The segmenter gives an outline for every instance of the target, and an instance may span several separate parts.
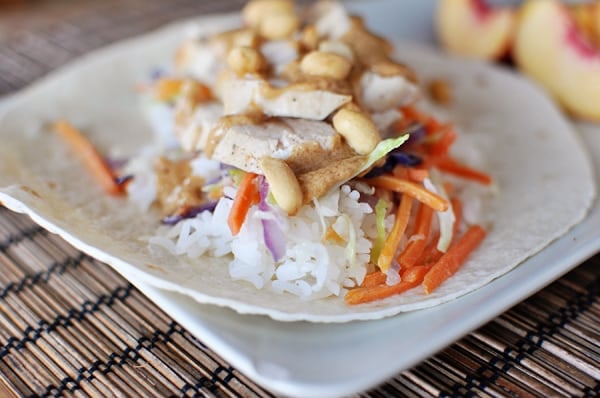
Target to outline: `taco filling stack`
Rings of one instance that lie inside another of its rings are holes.
[[[492,178],[455,160],[449,151],[457,135],[451,124],[441,122],[416,107],[421,95],[415,72],[392,57],[392,45],[368,30],[360,18],[349,15],[340,3],[326,0],[301,11],[291,1],[255,0],[245,5],[242,28],[185,41],[176,52],[173,72],[156,71],[145,91],[147,113],[162,138],[162,145],[150,148],[144,155],[130,161],[123,173],[134,175],[127,188],[130,198],[143,208],[158,207],[164,227],[148,240],[153,249],[193,258],[207,256],[228,258],[229,277],[266,289],[295,294],[306,300],[343,295],[347,304],[358,304],[388,297],[422,285],[426,295],[452,275],[486,235],[473,215],[466,222],[461,211],[466,187],[473,184],[492,186]]]

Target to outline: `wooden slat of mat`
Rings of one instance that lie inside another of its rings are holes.
[[[177,375],[176,363],[188,363],[194,353],[193,347],[188,340],[181,341],[181,327],[176,335],[164,330],[168,329],[172,323],[166,316],[158,317],[159,312],[147,312],[148,303],[141,303],[142,298],[137,296],[137,305],[131,305],[131,295],[126,303],[116,300],[109,309],[98,308],[96,319],[92,318],[92,322],[101,333],[94,335],[82,325],[77,329],[85,330],[86,335],[67,337],[74,341],[77,348],[87,348],[84,341],[91,336],[96,340],[107,340],[99,350],[108,358],[113,352],[123,351],[123,345],[134,346],[142,345],[136,353],[148,368],[149,376],[160,380],[165,384],[177,387],[169,389],[158,389],[159,393],[172,393],[186,386]],[[78,268],[63,273],[60,278],[50,278],[47,285],[58,284],[52,292],[61,303],[52,306],[57,307],[68,305],[72,307],[85,306],[97,298],[110,293],[105,285],[112,286],[119,280],[123,282],[116,274],[106,271],[105,267],[85,258],[79,264]],[[29,274],[39,274],[42,268],[39,263],[52,264],[54,257],[44,257],[43,249],[56,255],[56,248],[50,245],[50,240],[60,241],[56,236],[44,233],[40,233],[29,240],[12,235],[13,245],[7,250],[13,259],[32,261],[34,266],[29,270]],[[29,322],[23,322],[21,317],[18,329],[32,328],[38,316],[46,325],[51,324],[51,320],[61,315],[47,307],[54,302],[45,290],[34,284],[31,291],[23,290],[18,293],[21,301],[25,302],[27,306],[10,311],[13,317],[22,312],[28,314]],[[191,380],[205,379],[204,385],[212,384],[213,374],[217,369],[221,377],[238,381],[238,387],[243,387],[248,385],[234,375],[226,363],[207,356],[211,361],[205,366],[195,366],[196,371]],[[157,336],[160,340],[144,339],[134,336],[141,325],[144,330]],[[79,369],[81,366],[68,366],[64,358],[55,356],[56,362],[61,363],[63,368]],[[183,356],[188,356],[185,361],[170,359],[176,350]],[[153,354],[147,353],[143,346],[148,342],[156,348]],[[19,233],[12,222],[7,229],[4,223],[3,231],[9,230]],[[37,359],[47,363],[47,359],[41,352],[36,352]],[[74,374],[67,375],[61,374],[62,379],[54,382],[55,386],[66,377],[74,379]],[[128,340],[125,344],[115,346],[115,341]],[[163,342],[168,352],[158,350]],[[46,336],[42,330],[40,339],[45,343]],[[103,283],[102,279],[108,275],[113,277]],[[82,358],[86,353],[78,353],[75,357]],[[157,391],[156,381],[150,391]],[[186,365],[188,374],[193,366]],[[133,312],[136,308],[144,310],[137,313]],[[54,330],[60,330],[60,321],[57,326]],[[54,369],[53,375],[58,373],[59,369]],[[136,328],[129,325],[133,320]],[[65,315],[78,313],[70,311]],[[128,379],[136,374],[128,374]],[[30,313],[36,310],[36,316]],[[173,339],[168,336],[180,336]],[[18,217],[19,221],[26,218]],[[231,390],[229,395],[235,395]],[[42,301],[37,299],[44,296]],[[65,261],[63,255],[60,260]]]
[[[539,353],[535,356],[525,352],[521,352],[515,343],[519,341],[520,337],[513,334],[509,331],[496,327],[491,327],[487,326],[471,335],[482,342],[482,344],[492,347],[498,353],[504,357],[512,366],[525,369],[529,373],[533,374],[545,384],[551,385],[554,388],[573,394],[582,389],[583,385],[569,376],[559,372],[550,365],[548,358],[541,360]],[[588,383],[593,382],[588,379]]]

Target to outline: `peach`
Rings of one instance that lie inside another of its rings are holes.
[[[489,7],[484,0],[440,0],[437,7],[436,22],[439,38],[443,46],[451,52],[461,55],[486,60],[498,60],[508,53],[511,44],[515,22],[515,13],[511,8]]]
[[[588,40],[596,45],[600,45],[600,0],[595,0],[594,2],[588,3],[583,3],[568,5],[568,9],[576,24],[582,32],[582,33]]]
[[[520,10],[519,21],[513,45],[513,56],[518,67],[526,74],[536,80],[550,92],[566,110],[576,117],[600,121],[600,51],[586,36],[583,29],[579,27],[568,8],[556,0],[548,0],[542,1],[530,0]]]

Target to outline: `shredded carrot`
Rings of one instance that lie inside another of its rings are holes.
[[[457,133],[449,126],[442,127],[441,137],[440,135],[439,139],[427,145],[428,151],[428,155],[436,157],[443,156],[447,155],[451,146],[457,138]]]
[[[393,176],[399,179],[408,180],[409,178],[408,167],[402,166],[397,166],[393,169],[392,174]]]
[[[428,118],[427,116],[419,111],[413,106],[407,106],[403,107],[399,110],[401,111],[403,115],[403,119],[401,120],[406,120],[408,124],[415,122],[416,122],[424,123]]]
[[[485,173],[467,166],[460,163],[454,159],[448,156],[443,156],[436,161],[436,166],[441,170],[448,173],[467,179],[479,182],[486,185],[490,185],[493,180],[489,175]]]
[[[455,218],[455,222],[453,228],[453,237],[454,237],[458,236],[458,232],[459,224],[461,223],[462,219],[462,202],[457,198],[452,198],[451,201],[452,207],[454,214]]]
[[[405,282],[415,283],[419,283],[423,282],[425,276],[429,271],[431,269],[431,265],[415,265],[415,266],[403,271],[401,274],[401,280]]]
[[[191,84],[193,91],[193,100],[197,103],[206,101],[212,99],[212,92],[209,87],[197,81],[189,79],[169,78],[162,78],[155,83],[154,90],[154,94],[157,99],[161,101],[167,101],[172,99],[179,94],[180,94],[185,84]]]
[[[447,195],[451,195],[454,191],[455,187],[452,183],[446,181],[446,182],[443,183],[443,187]]]
[[[387,279],[386,275],[380,271],[373,271],[375,272],[368,273],[363,280],[361,287],[371,287],[381,285],[385,283]]]
[[[78,154],[95,177],[108,194],[118,195],[124,193],[124,185],[118,183],[113,170],[109,167],[104,159],[89,140],[77,129],[65,120],[60,120],[53,125],[54,132],[70,145],[73,150]]]
[[[403,124],[409,125],[414,122],[422,124],[425,128],[426,135],[429,136],[433,135],[445,126],[436,119],[418,110],[413,106],[405,106],[400,109],[403,115]]]
[[[355,305],[383,299],[395,295],[402,293],[421,284],[425,276],[431,268],[427,266],[415,266],[403,273],[401,281],[395,285],[385,285],[385,277],[380,284],[360,287],[350,290],[344,297],[346,304]],[[385,275],[381,273],[379,274],[385,276]]]
[[[407,167],[399,165],[395,167],[392,173],[395,177],[402,179],[407,179],[414,182],[422,182],[429,177],[429,172],[427,168],[423,167]]]
[[[424,250],[429,237],[430,230],[433,213],[431,207],[421,204],[417,213],[415,229],[413,236],[419,236],[419,239],[415,239],[410,241],[400,255],[399,254],[398,261],[402,268],[409,268],[416,265]]]
[[[258,187],[256,183],[257,174],[251,173],[245,173],[241,181],[235,196],[232,207],[228,216],[228,225],[233,235],[237,235],[239,232],[246,218],[247,213],[251,206],[259,202],[260,198]]]
[[[441,129],[445,128],[446,125],[445,125],[441,123],[436,119],[432,117],[428,116],[427,115],[424,123],[425,129],[425,134],[428,136],[432,136],[438,133]]]
[[[431,241],[425,248],[416,263],[419,264],[431,264],[437,262],[444,253],[437,249],[437,243],[439,239],[439,233],[438,232],[434,238]],[[462,219],[462,204],[460,200],[454,197],[451,201],[453,210],[455,217],[455,221],[453,231],[453,240],[458,236],[458,229]]]
[[[449,205],[448,201],[442,197],[426,189],[422,186],[418,184],[391,176],[382,175],[382,176],[374,177],[368,180],[370,185],[390,190],[396,192],[404,193],[429,206],[437,211],[445,211],[448,209]]]
[[[417,182],[422,182],[427,178],[429,177],[429,172],[427,168],[421,167],[413,167],[408,169],[408,176],[410,180]]]
[[[430,242],[424,250],[421,256],[417,262],[417,264],[431,264],[437,262],[443,253],[437,249],[437,242],[439,239],[439,233],[437,237]]]
[[[480,225],[473,225],[467,231],[456,243],[452,245],[449,249],[432,267],[423,280],[423,284],[426,294],[430,294],[451,276],[455,274],[459,268],[463,265],[468,256],[477,248],[484,238],[486,234],[485,230]]]
[[[350,305],[355,305],[384,299],[404,292],[419,285],[421,282],[412,282],[402,281],[397,284],[389,286],[387,285],[381,285],[369,287],[361,287],[353,289],[347,292],[344,298],[345,302]]]
[[[397,209],[394,224],[377,260],[377,264],[381,271],[385,272],[388,270],[397,251],[409,220],[413,198],[408,195],[402,195],[400,203]]]

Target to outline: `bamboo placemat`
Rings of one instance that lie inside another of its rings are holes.
[[[158,308],[111,268],[76,250],[60,238],[45,231],[27,218],[0,207],[0,396],[189,396],[272,396],[227,363]],[[381,386],[360,396],[369,397],[402,396],[600,396],[600,256],[596,256],[545,289],[451,346],[415,367],[401,373]],[[155,0],[31,2],[0,14],[0,66],[0,95],[13,92],[72,58],[113,41],[149,30],[173,19],[238,7],[244,1]]]

